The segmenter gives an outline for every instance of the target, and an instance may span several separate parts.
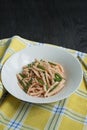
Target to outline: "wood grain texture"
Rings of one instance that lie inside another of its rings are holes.
[[[86,0],[83,2],[84,1],[79,2],[73,1],[72,2],[67,0],[66,1],[62,0],[64,1],[61,0],[61,2],[57,0],[31,0],[33,1],[27,0],[23,1],[21,0],[17,0],[11,1],[13,0],[8,0],[8,2],[5,0],[0,0],[0,39],[7,37],[10,37],[14,35],[21,35],[19,36],[32,40],[47,43],[55,44],[57,45],[66,47],[85,52],[87,52],[87,4]]]

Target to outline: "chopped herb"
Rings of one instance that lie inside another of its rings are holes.
[[[32,82],[32,77],[27,84],[28,85],[24,86],[24,91],[27,92],[29,87],[30,86]]]
[[[59,75],[61,74],[55,73],[55,76],[54,81],[56,81],[60,82],[62,79],[63,78]]]
[[[25,85],[22,80],[18,79],[19,83],[24,87],[25,87]]]
[[[39,64],[38,63],[37,67],[43,70],[45,70],[44,66],[43,66]]]
[[[49,92],[53,91],[58,85],[55,85]]]
[[[37,79],[40,84],[43,85],[44,85],[44,81],[41,79]]]
[[[27,93],[28,88],[26,86],[23,90]]]
[[[34,66],[34,62],[32,62],[32,63],[27,65],[28,67],[32,67],[33,64]]]
[[[18,74],[23,78],[24,78],[26,77],[27,76],[21,73]]]
[[[28,87],[32,82],[32,77],[27,84]]]
[[[46,85],[46,90],[48,90],[48,85]]]
[[[28,64],[28,67],[31,67],[32,65],[33,64]]]
[[[52,62],[48,62],[48,63],[56,66],[56,64]]]

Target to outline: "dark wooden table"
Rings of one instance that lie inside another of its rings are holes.
[[[68,48],[70,48],[84,52],[87,52],[87,1],[85,0],[81,2],[64,0],[63,1],[55,0],[0,0],[0,39],[6,38],[7,37],[11,37],[15,35],[18,35],[25,38],[32,40],[41,42],[54,44]]]

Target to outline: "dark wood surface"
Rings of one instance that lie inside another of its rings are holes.
[[[77,50],[84,52],[87,52],[87,2],[86,0],[80,1],[78,3],[78,0],[74,1],[65,0],[61,1],[57,0],[0,0],[0,39],[1,39],[14,36],[14,35],[18,35],[24,38],[40,42],[45,43],[49,43],[54,44],[68,48],[74,49]]]

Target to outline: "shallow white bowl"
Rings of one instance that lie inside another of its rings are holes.
[[[73,55],[66,51],[62,48],[56,46],[45,44],[44,45],[32,46],[22,50],[22,51],[16,53],[11,56],[5,63],[2,69],[1,74],[1,78],[4,86],[8,92],[17,98],[24,101],[35,103],[48,103],[55,102],[59,100],[61,100],[68,97],[69,96],[78,88],[81,82],[82,78],[82,70],[81,66],[79,62]],[[60,63],[64,68],[66,77],[66,83],[63,89],[57,94],[53,96],[45,98],[33,97],[26,94],[18,85],[17,81],[16,74],[20,72],[23,66],[24,65],[25,65],[32,62],[35,58],[39,59],[43,59],[46,60]]]

